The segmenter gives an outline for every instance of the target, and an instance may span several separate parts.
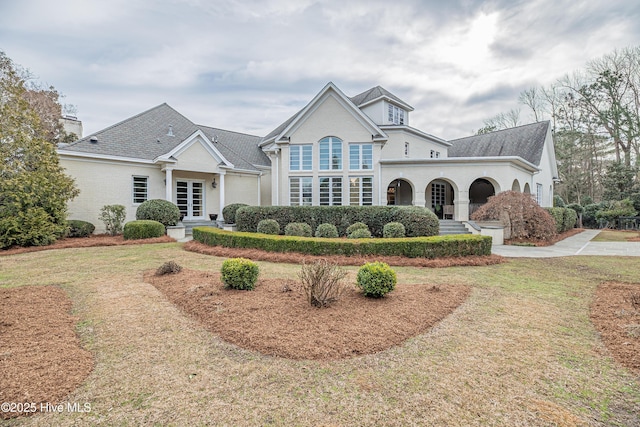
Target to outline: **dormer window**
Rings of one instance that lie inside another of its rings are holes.
[[[405,125],[405,111],[402,109],[392,104],[388,104],[388,122],[392,124],[401,125]]]

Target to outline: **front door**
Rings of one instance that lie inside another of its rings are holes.
[[[181,214],[184,214],[184,219],[187,220],[202,219],[204,216],[204,181],[182,180],[178,180],[176,183],[176,203],[180,210]]]

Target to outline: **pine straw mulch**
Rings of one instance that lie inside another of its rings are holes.
[[[254,291],[227,290],[220,279],[220,274],[182,269],[180,273],[158,276],[151,272],[145,273],[144,280],[157,288],[173,303],[195,318],[207,329],[230,343],[265,354],[299,360],[332,360],[374,353],[390,348],[426,331],[453,311],[469,296],[471,288],[465,285],[397,285],[396,289],[383,298],[377,299],[366,298],[353,286],[348,287],[339,300],[329,307],[315,308],[308,303],[300,283],[293,280],[259,279]]]
[[[93,368],[93,355],[82,347],[74,329],[77,319],[70,315],[72,303],[63,290],[54,286],[25,286],[13,288],[0,288],[0,403],[10,402],[17,403],[35,403],[35,406],[27,406],[27,412],[1,411],[0,417],[5,419],[31,414],[33,409],[40,411],[40,403],[56,405],[61,402],[86,379]]]
[[[184,244],[183,248],[186,250],[207,255],[229,258],[242,257],[258,261],[265,261],[277,263],[291,263],[296,264],[309,263],[318,260],[327,260],[337,265],[348,266],[358,266],[369,262],[380,261],[395,266],[406,266],[439,268],[457,266],[479,266],[499,264],[506,261],[504,257],[497,255],[456,257],[431,259],[423,258],[411,258],[399,256],[380,256],[376,255],[364,256],[324,255],[320,256],[289,252],[285,253],[264,251],[258,249],[230,248],[219,246],[209,246],[193,240]]]
[[[88,247],[113,246],[122,245],[148,244],[153,243],[169,243],[177,241],[166,235],[158,238],[140,239],[125,240],[122,235],[113,236],[105,234],[100,234],[82,238],[62,238],[49,245],[42,246],[19,247],[15,246],[7,249],[0,249],[0,256],[9,255],[55,249],[77,248]]]
[[[640,375],[640,284],[634,283],[604,282],[597,289],[591,306],[590,317],[598,330],[605,345],[619,363]],[[635,308],[631,301],[635,294],[637,300]]]

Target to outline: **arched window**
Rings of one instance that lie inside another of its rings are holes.
[[[342,170],[342,140],[336,137],[327,137],[319,140],[320,166],[320,170]]]

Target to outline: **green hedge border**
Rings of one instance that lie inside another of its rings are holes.
[[[247,232],[231,232],[212,227],[195,227],[193,231],[193,240],[211,246],[220,246],[234,248],[242,248],[259,249],[272,252],[294,252],[313,255],[366,255],[403,256],[411,258],[421,257],[430,259],[446,257],[484,256],[491,255],[492,240],[490,236],[470,235],[453,235],[407,238],[343,239],[284,236],[278,236]]]

